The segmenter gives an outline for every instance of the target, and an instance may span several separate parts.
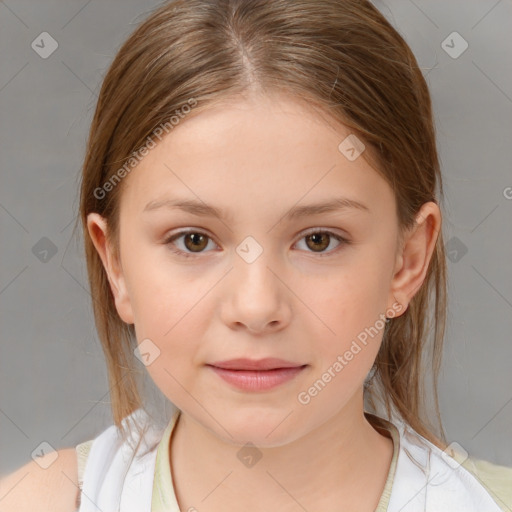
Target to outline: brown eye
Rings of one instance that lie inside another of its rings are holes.
[[[207,245],[207,236],[200,233],[187,233],[184,237],[184,244],[187,249],[193,252],[199,252],[204,249]]]
[[[312,249],[316,252],[316,250],[323,251],[329,246],[330,238],[329,234],[325,233],[314,233],[305,237],[307,241],[311,241],[311,245],[307,242],[308,247]]]
[[[197,231],[181,231],[169,237],[163,244],[168,245],[171,250],[177,254],[184,257],[193,257],[194,254],[200,254],[204,252],[210,252],[204,249],[208,246],[208,242],[212,240],[207,234]],[[180,239],[181,243],[177,243]]]
[[[169,246],[170,250],[175,253],[186,258],[209,252],[207,248],[209,241],[216,245],[211,238],[205,233],[198,231],[181,231],[169,237],[163,244]],[[317,231],[311,231],[301,238],[300,242],[306,239],[306,252],[315,253],[319,256],[328,256],[336,252],[340,246],[347,245],[352,242],[339,235],[330,231]],[[331,250],[325,250],[330,246],[333,239],[338,242],[338,246]],[[182,239],[181,245],[176,242],[180,239]]]
[[[340,246],[347,245],[350,243],[347,239],[330,231],[323,231],[316,229],[318,230],[311,230],[305,234],[299,242],[305,239],[306,252],[310,252],[317,253],[319,257],[329,256],[337,251]],[[331,250],[326,250],[334,239],[339,244]]]

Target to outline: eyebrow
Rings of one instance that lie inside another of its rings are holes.
[[[343,197],[338,197],[319,203],[293,207],[283,216],[287,221],[291,220],[319,214],[350,209],[354,209],[370,213],[370,209],[365,205],[355,200]],[[194,215],[201,216],[210,216],[221,220],[225,220],[229,217],[224,210],[194,199],[166,199],[157,201],[150,201],[144,208],[143,212],[151,212],[162,208],[173,209],[179,209]]]

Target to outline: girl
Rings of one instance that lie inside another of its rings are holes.
[[[92,126],[83,171],[80,206],[95,319],[108,364],[114,425],[77,448],[78,511],[334,511],[491,512],[512,509],[512,469],[469,458],[460,445],[446,442],[438,412],[436,378],[440,363],[446,314],[446,270],[439,202],[443,192],[428,88],[409,46],[371,3],[363,0],[171,0],[152,14],[122,46],[104,80]],[[176,410],[166,428],[158,428],[142,399],[135,375],[142,366]],[[424,377],[429,369],[433,376],[433,406],[438,425],[429,422]],[[66,495],[51,510],[73,510]]]

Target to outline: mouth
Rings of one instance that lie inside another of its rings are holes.
[[[306,365],[300,363],[296,363],[276,358],[266,358],[258,360],[254,360],[246,358],[237,358],[239,359],[234,359],[212,363],[208,365],[227,370],[258,370],[262,371],[269,370],[294,368],[298,368]]]
[[[205,365],[210,368],[220,377],[226,382],[240,390],[247,391],[266,391],[277,387],[291,380],[296,376],[305,370],[308,364],[303,365],[273,358],[268,358],[259,361],[244,359],[225,361]]]

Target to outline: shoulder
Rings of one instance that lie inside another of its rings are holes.
[[[491,495],[498,504],[507,506],[507,510],[512,510],[512,467],[508,467],[495,464],[488,461],[473,458],[469,458],[465,461],[461,465],[474,476],[480,483]]]
[[[442,447],[435,445],[426,439],[405,423],[397,421],[395,426],[399,432],[399,440],[400,446],[390,499],[390,510],[423,510],[439,512],[452,512],[456,511],[473,512],[495,512],[512,510],[512,468],[498,465],[471,457],[461,446],[454,442]]]
[[[8,512],[14,510],[18,512],[31,512],[35,510],[43,512],[69,512],[76,509],[76,502],[78,495],[78,478],[76,448],[68,448],[48,453],[36,461],[31,461],[10,474],[0,478],[0,512]]]
[[[478,486],[487,493],[501,510],[505,506],[507,511],[512,509],[512,467],[508,467],[495,464],[485,460],[476,458],[470,455],[457,443],[452,443],[444,450],[437,448],[437,453],[438,459],[442,459],[445,468],[450,472],[459,475],[459,479],[463,479],[464,473],[471,476],[471,480],[467,480],[472,484],[468,490],[474,492]]]
[[[490,462],[472,457],[458,443],[452,443],[444,450],[431,445],[431,461],[432,479],[431,483],[445,500],[450,496],[457,496],[457,503],[464,503],[463,510],[507,511],[512,509],[512,468],[497,465]]]
[[[150,510],[157,448],[162,437],[163,429],[152,421],[143,409],[138,409],[123,419],[124,432],[116,425],[111,425],[92,440],[77,446],[79,482],[82,486],[82,495],[95,505],[95,509],[108,511],[119,510],[119,505],[123,511],[125,506],[131,510]]]

